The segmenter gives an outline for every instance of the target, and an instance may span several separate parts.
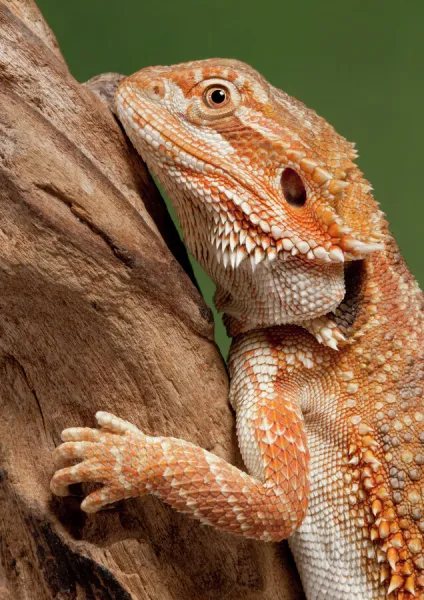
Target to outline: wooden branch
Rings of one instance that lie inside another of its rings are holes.
[[[188,439],[241,466],[234,433],[234,420],[227,401],[227,374],[214,342],[211,315],[191,280],[188,259],[150,176],[106,105],[91,90],[107,97],[113,87],[113,78],[81,86],[70,76],[53,36],[32,0],[0,0],[0,405],[0,483],[0,597],[4,600],[77,598],[161,600],[237,599],[296,600],[304,597],[286,546],[256,543],[216,531],[178,514],[153,497],[130,500],[90,517],[79,511],[79,498],[55,499],[48,489],[54,467],[50,456],[66,425],[94,425],[93,414],[103,408],[135,423],[151,434],[171,435]]]

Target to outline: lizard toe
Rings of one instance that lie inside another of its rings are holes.
[[[104,411],[98,411],[95,416],[97,421],[100,428],[111,432],[120,435],[130,432],[137,435],[144,435],[136,426],[131,423],[112,414]]]
[[[69,485],[91,481],[102,483],[108,479],[108,469],[101,462],[96,459],[90,459],[72,466],[66,467],[57,471],[52,478],[50,484],[50,488],[53,493],[60,496],[64,496],[69,495]]]

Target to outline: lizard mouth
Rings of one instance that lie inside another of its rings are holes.
[[[325,232],[311,216],[308,223],[309,227],[308,239],[304,239],[297,232],[302,228],[291,225],[284,228],[281,223],[288,220],[276,214],[262,219],[263,205],[269,203],[269,191],[262,188],[260,182],[250,181],[222,155],[219,165],[201,144],[194,145],[188,142],[177,132],[170,127],[165,127],[157,122],[158,106],[148,95],[134,90],[131,82],[124,81],[117,90],[116,101],[117,113],[134,144],[142,143],[147,152],[153,152],[158,160],[157,165],[161,171],[165,168],[169,177],[179,180],[195,194],[201,187],[201,180],[206,174],[223,173],[230,184],[224,187],[217,185],[214,191],[218,201],[207,204],[213,212],[214,224],[211,242],[216,246],[218,261],[236,268],[245,258],[250,257],[253,268],[265,259],[269,261],[289,255],[325,263],[336,263],[365,258],[369,253],[385,248],[381,243],[367,243],[354,238],[339,216],[329,208],[326,212],[324,224],[331,234]],[[306,202],[306,191],[298,186],[297,195],[290,189],[290,178],[284,179],[284,173],[295,172],[288,163],[281,180],[284,196],[298,205]],[[181,167],[190,171],[190,185],[181,175]],[[294,210],[292,216],[296,225],[296,215]]]

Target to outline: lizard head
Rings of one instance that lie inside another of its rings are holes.
[[[381,215],[367,182],[353,160],[356,156],[353,146],[312,110],[271,85],[253,68],[236,60],[210,59],[166,67],[148,67],[125,79],[119,87],[116,96],[117,113],[133,143],[174,204],[189,248],[216,282],[218,307],[233,316],[258,326],[282,323],[297,323],[326,314],[339,304],[344,294],[344,262],[363,258],[382,248]]]

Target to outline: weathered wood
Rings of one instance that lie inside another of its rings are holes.
[[[234,434],[234,420],[227,401],[227,374],[214,342],[211,315],[191,280],[188,259],[150,176],[106,105],[90,90],[113,86],[98,81],[84,87],[71,78],[52,34],[32,0],[0,0],[0,465],[0,599],[120,599],[160,600],[239,599],[294,600],[304,597],[286,546],[266,545],[220,533],[178,514],[152,497],[128,501],[91,517],[79,511],[79,497],[61,500],[51,496],[48,483],[54,468],[51,456],[64,426],[92,424],[95,410],[108,410],[134,422],[149,433],[184,437],[241,466]]]

